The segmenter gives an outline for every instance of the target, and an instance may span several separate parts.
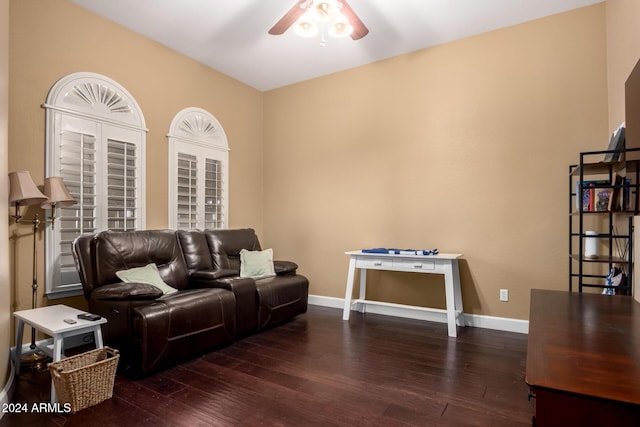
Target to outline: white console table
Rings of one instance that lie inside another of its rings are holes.
[[[458,263],[458,259],[463,255],[459,254],[418,255],[402,255],[378,253],[364,253],[360,251],[345,252],[350,258],[343,315],[344,321],[349,319],[352,304],[359,304],[361,313],[366,311],[366,305],[380,305],[415,308],[414,306],[406,306],[370,300],[366,300],[366,271],[370,269],[379,270],[426,273],[435,274],[443,274],[445,281],[446,307],[446,314],[448,326],[448,336],[457,337],[456,325],[465,326]],[[359,299],[352,300],[352,296],[356,268],[360,269],[360,278]],[[430,311],[438,310],[420,307],[421,310]]]

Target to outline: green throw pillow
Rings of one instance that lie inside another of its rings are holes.
[[[124,282],[131,283],[142,283],[152,285],[160,289],[165,294],[169,294],[177,291],[178,290],[170,286],[163,281],[155,264],[149,264],[144,267],[133,268],[116,272],[116,276]]]
[[[275,272],[273,260],[273,249],[268,249],[261,251],[249,251],[243,248],[240,252],[240,259],[241,263],[240,268],[240,277],[252,278],[256,279],[275,276]]]

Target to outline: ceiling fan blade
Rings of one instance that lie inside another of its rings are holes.
[[[290,26],[294,24],[299,17],[305,12],[305,9],[301,7],[302,4],[307,2],[309,0],[299,0],[268,32],[269,34],[274,35],[280,35],[284,33]]]
[[[353,27],[353,31],[350,36],[353,40],[357,40],[362,38],[368,34],[369,30],[359,18],[345,0],[341,0],[342,2],[342,12]]]

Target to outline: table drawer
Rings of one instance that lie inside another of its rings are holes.
[[[393,261],[388,258],[384,258],[372,258],[358,259],[356,263],[356,268],[373,269],[391,269],[393,266]]]
[[[428,271],[435,270],[435,261],[431,260],[424,260],[418,259],[414,260],[403,259],[399,260],[393,260],[393,268],[400,269],[408,271]]]

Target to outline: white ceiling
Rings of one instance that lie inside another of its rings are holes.
[[[253,87],[264,91],[462,38],[600,2],[604,0],[348,0],[349,5],[369,29],[369,34],[361,40],[327,38],[327,46],[320,47],[320,38],[308,39],[297,36],[291,29],[279,36],[268,35],[267,31],[295,4],[297,0],[69,0]]]

